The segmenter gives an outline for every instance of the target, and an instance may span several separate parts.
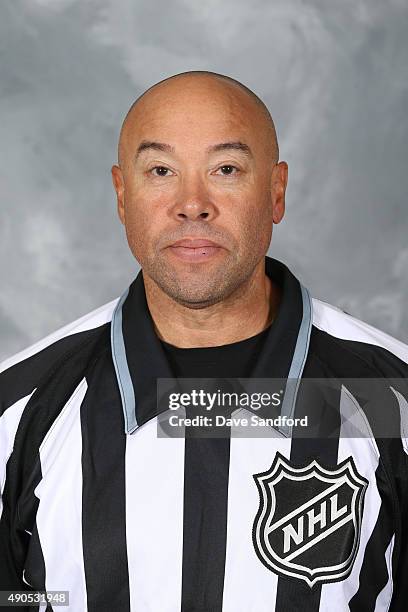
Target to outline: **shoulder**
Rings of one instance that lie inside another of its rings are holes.
[[[70,397],[86,386],[83,381],[89,361],[100,353],[97,347],[109,344],[110,323],[118,298],[108,303],[63,327],[24,350],[4,361],[0,365],[0,518],[3,511],[3,500],[7,499],[7,506],[14,509],[25,482],[29,490],[38,475],[38,456],[40,445]]]
[[[376,433],[377,443],[381,448],[382,457],[390,455],[391,465],[395,466],[402,462],[404,475],[408,466],[408,440],[406,432],[408,431],[408,345],[398,339],[326,302],[312,298],[313,322],[311,338],[312,352],[320,364],[331,375],[340,378],[356,397],[363,398],[364,410],[372,428]],[[384,422],[384,413],[388,416]],[[383,442],[377,440],[383,436]]]
[[[18,400],[29,396],[48,374],[55,371],[61,364],[70,362],[70,357],[78,359],[82,353],[84,357],[94,347],[104,333],[108,332],[108,328],[118,299],[115,299],[77,319],[48,335],[34,344],[7,359],[0,364],[0,415]]]
[[[352,316],[335,306],[316,298],[312,298],[313,326],[317,331],[320,343],[332,346],[334,351],[352,356],[370,365],[381,375],[393,377],[408,376],[408,345],[396,338],[365,322]]]

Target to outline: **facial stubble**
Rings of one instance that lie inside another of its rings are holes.
[[[172,265],[168,260],[169,254],[161,253],[143,263],[143,270],[166,295],[181,305],[193,309],[201,309],[226,300],[239,293],[250,278],[258,262],[255,257],[245,258],[244,264],[237,254],[229,252],[214,265],[210,262],[198,263],[183,263],[179,265]]]

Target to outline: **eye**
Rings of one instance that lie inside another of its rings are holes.
[[[170,170],[169,169],[163,166],[158,166],[154,167],[149,170],[150,171],[148,172],[153,174],[153,176],[165,177],[170,175],[166,174],[170,172]],[[157,170],[157,173],[154,173],[155,170]]]
[[[239,169],[236,167],[230,164],[227,164],[220,167],[219,170],[221,170],[223,175],[226,176],[230,176],[239,173]],[[233,171],[235,170],[236,172]]]

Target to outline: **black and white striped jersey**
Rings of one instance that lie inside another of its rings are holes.
[[[302,384],[309,379],[335,380],[328,403],[317,401],[316,436],[302,437],[283,429],[270,436],[241,436],[230,426],[224,438],[190,441],[185,435],[171,438],[158,435],[157,380],[174,377],[148,310],[141,272],[122,296],[65,327],[3,363],[0,370],[0,590],[26,590],[69,591],[69,612],[262,612],[283,611],[378,612],[408,610],[408,346],[323,301],[315,300],[284,264],[266,256],[266,273],[283,289],[278,315],[268,330],[250,377],[256,379],[292,379],[299,382],[296,394],[283,401],[281,409],[287,414],[301,416]],[[352,382],[372,379],[368,401]],[[40,604],[30,610],[53,610]]]

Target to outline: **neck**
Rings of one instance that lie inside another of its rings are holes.
[[[244,286],[240,286],[238,290],[226,300],[204,308],[198,309],[189,308],[176,302],[161,290],[151,278],[143,274],[147,302],[154,324],[156,333],[161,340],[178,347],[185,348],[218,346],[240,341],[260,333],[270,325],[275,317],[279,306],[281,295],[280,288],[273,283],[265,273],[264,261],[262,260]]]

